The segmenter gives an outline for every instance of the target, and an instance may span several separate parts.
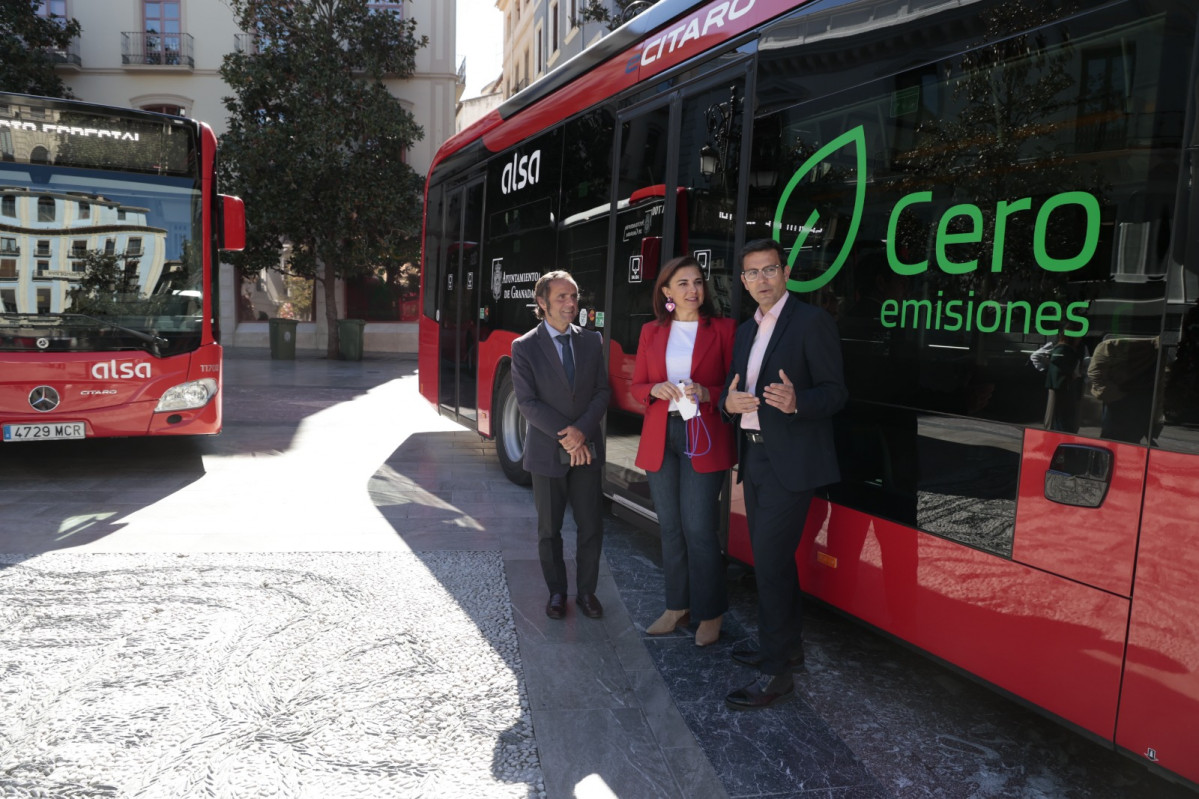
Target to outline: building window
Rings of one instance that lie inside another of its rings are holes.
[[[272,318],[283,318],[306,322],[314,321],[313,310],[315,298],[314,282],[302,277],[286,276],[272,270],[263,269],[256,276],[244,278],[239,293],[238,322],[266,321]]]
[[[117,218],[120,222],[126,220],[126,215],[127,213],[125,209],[122,208],[117,210]]]
[[[9,312],[17,312],[18,310],[16,299],[16,290],[6,289],[0,291],[0,307]]]
[[[141,106],[142,110],[158,113],[179,116],[186,116],[186,109],[182,106],[170,104],[153,104]]]
[[[14,259],[0,259],[0,278],[17,278],[17,261]]]
[[[578,16],[578,0],[568,0],[567,9],[569,27],[572,29],[578,27],[579,23]]]
[[[131,237],[128,241],[126,249],[126,255],[131,256],[142,256],[142,237]]]
[[[536,56],[536,66],[537,74],[542,74],[545,70],[545,60],[543,40],[543,30],[538,24],[534,37]]]
[[[550,28],[551,38],[550,51],[551,55],[558,52],[560,45],[559,4],[555,2],[550,4]]]
[[[105,245],[104,254],[110,256],[115,255],[115,239],[110,238],[105,241]]]
[[[39,275],[43,274],[49,270],[49,260],[36,260],[36,273]]]
[[[54,199],[49,197],[40,197],[38,200],[38,222],[52,222],[56,219],[55,203]]]
[[[59,18],[65,22],[67,14],[66,7],[66,0],[41,0],[37,12],[39,16],[47,18]]]
[[[36,294],[37,314],[48,314],[51,309],[51,294],[49,288],[38,288]]]
[[[377,269],[372,275],[348,279],[345,283],[345,302],[348,316],[374,322],[415,321],[419,313],[419,270],[412,262]]]
[[[404,3],[400,0],[394,2],[390,2],[383,0],[368,0],[367,5],[370,13],[380,13],[385,12],[392,13],[403,19],[403,9]]]
[[[30,162],[40,164],[49,164],[49,152],[46,147],[38,145],[33,148],[30,155]]]
[[[181,40],[181,28],[180,3],[172,0],[143,0],[143,14],[146,34],[145,43],[146,63],[163,64],[178,64]]]
[[[17,255],[19,252],[15,237],[0,237],[0,253]]]
[[[72,243],[72,247],[71,256],[77,258],[81,258],[85,256],[87,251],[86,242],[85,240],[74,240]]]
[[[81,219],[85,219],[90,218],[90,204],[82,201],[78,203],[78,217]]]
[[[11,217],[16,217],[16,198],[12,195],[5,195],[0,200],[0,214]]]
[[[50,240],[38,240],[36,247],[36,256],[47,257],[50,255]]]

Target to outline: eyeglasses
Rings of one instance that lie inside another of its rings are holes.
[[[777,264],[764,267],[760,269],[753,269],[742,272],[742,276],[749,282],[755,282],[761,278],[772,279],[776,277],[783,268],[781,265]]]

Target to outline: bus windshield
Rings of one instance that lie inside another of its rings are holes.
[[[196,166],[194,134],[167,121],[115,118],[67,119],[67,113],[38,115],[29,107],[7,119],[0,118],[0,187],[0,351],[103,351],[142,350],[162,356],[195,350],[201,340],[204,283],[200,183]],[[25,137],[39,143],[25,160],[14,159],[10,142]]]

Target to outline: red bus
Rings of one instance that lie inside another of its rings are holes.
[[[214,434],[221,430],[222,349],[218,341],[218,254],[221,249],[240,249],[244,244],[244,209],[240,199],[217,194],[214,177],[216,139],[210,127],[186,118],[51,99],[0,93],[0,419],[5,443],[101,437]]]
[[[700,259],[722,312],[746,319],[735,257],[744,240],[772,236],[787,250],[793,293],[832,312],[841,332],[850,402],[835,421],[843,479],[814,501],[797,558],[805,591],[1178,780],[1199,783],[1199,294],[1199,198],[1196,194],[1197,6],[1190,0],[708,0],[663,1],[517,95],[442,147],[428,177],[419,367],[420,390],[442,413],[492,439],[507,475],[520,483],[524,426],[507,376],[511,341],[532,326],[532,283],[549,269],[568,268],[580,283],[580,322],[605,336],[614,398],[608,413],[605,488],[617,508],[653,517],[645,476],[633,463],[642,415],[628,391],[639,328],[652,317],[650,289],[660,262],[686,252]],[[743,499],[735,483],[728,491],[728,555],[750,562]]]

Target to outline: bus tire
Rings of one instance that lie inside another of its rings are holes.
[[[518,406],[510,373],[506,371],[499,382],[495,397],[495,438],[497,455],[505,475],[509,480],[518,485],[526,486],[532,484],[531,474],[523,468],[524,448],[528,425]]]

